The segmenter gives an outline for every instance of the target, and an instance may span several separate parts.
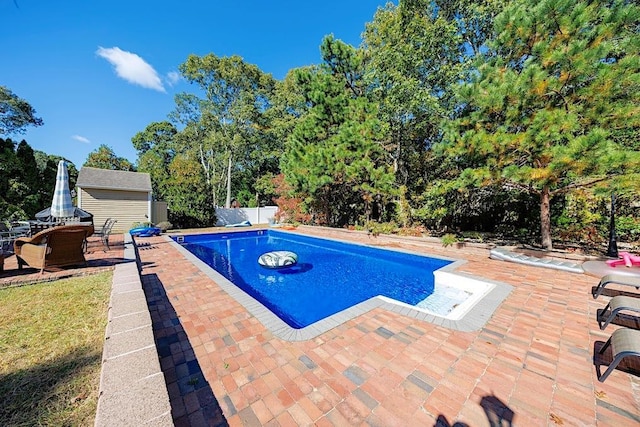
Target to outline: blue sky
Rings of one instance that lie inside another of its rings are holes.
[[[150,123],[165,120],[174,107],[174,95],[183,92],[197,93],[197,88],[178,78],[178,67],[190,54],[228,56],[236,54],[278,79],[282,79],[290,69],[320,62],[319,46],[323,37],[329,34],[358,47],[366,23],[371,22],[378,7],[384,6],[385,0],[350,0],[287,1],[251,0],[240,1],[190,0],[175,1],[121,0],[100,1],[0,0],[1,32],[0,83],[31,104],[45,123],[42,127],[28,128],[26,135],[12,135],[13,140],[25,139],[34,149],[65,157],[80,168],[89,154],[102,144],[110,146],[117,155],[135,162],[137,156],[130,139]]]

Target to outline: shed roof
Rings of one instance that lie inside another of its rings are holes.
[[[77,187],[84,188],[88,188],[148,192],[152,191],[150,175],[146,173],[112,170],[89,167],[82,167],[79,172],[78,178],[76,183]]]

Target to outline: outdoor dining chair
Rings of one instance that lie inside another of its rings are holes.
[[[12,228],[7,227],[4,223],[0,222],[0,252],[13,253],[13,244],[16,239],[25,236],[29,233],[21,229],[19,230]]]
[[[95,232],[93,236],[100,236],[103,246],[110,250],[109,240],[109,236],[111,233],[113,227],[117,220],[113,219],[111,217],[106,220],[104,224],[100,230]]]

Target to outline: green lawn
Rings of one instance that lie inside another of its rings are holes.
[[[94,422],[98,393],[101,360],[112,272],[97,275],[74,278],[20,287],[0,289],[0,426],[13,426],[53,425],[58,426],[92,426]]]

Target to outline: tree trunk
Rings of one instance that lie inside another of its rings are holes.
[[[231,180],[232,160],[232,156],[230,153],[229,158],[228,164],[227,179],[227,190],[225,207],[230,209],[231,205]]]
[[[212,172],[210,163],[205,154],[202,144],[200,144],[198,148],[199,150],[199,159],[204,172],[206,181],[207,187],[212,193],[212,198],[213,206],[217,206],[216,192],[215,191],[212,178],[215,174],[215,169],[212,174]]]
[[[552,250],[551,225],[550,200],[550,190],[548,186],[544,186],[540,195],[541,200],[540,209],[541,230],[542,246],[545,250]]]
[[[214,185],[213,178],[210,186],[210,190],[212,193],[213,206],[218,208],[218,200],[217,196],[219,191],[219,185],[220,180],[216,179],[216,183]],[[213,166],[212,169],[212,177],[216,178],[217,176],[217,172],[215,166]]]
[[[395,148],[395,153],[391,152],[390,153],[391,156],[393,161],[393,171],[394,175],[397,175],[400,166],[399,162],[401,153],[401,140],[400,136],[401,132],[398,128],[398,131],[396,133],[395,129],[392,129],[392,134],[395,133],[396,135],[397,140],[397,144]]]

